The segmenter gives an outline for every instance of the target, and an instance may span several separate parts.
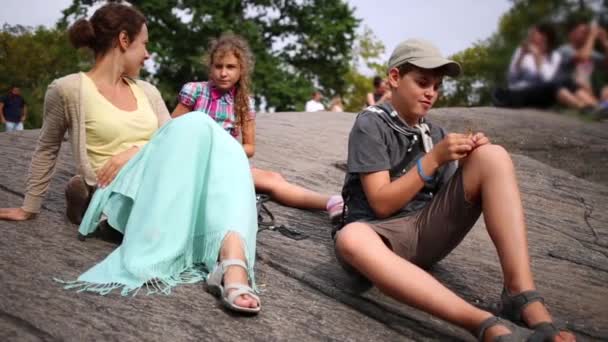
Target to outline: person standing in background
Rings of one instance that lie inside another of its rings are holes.
[[[367,94],[366,98],[366,102],[367,106],[370,106],[382,103],[382,102],[390,100],[391,93],[388,89],[387,81],[380,76],[375,76],[373,80],[374,91]]]
[[[5,132],[19,131],[24,129],[23,124],[27,117],[27,107],[24,99],[21,95],[20,88],[14,85],[10,87],[9,94],[0,98],[0,122],[5,124]]]
[[[318,91],[314,91],[310,100],[306,102],[305,107],[305,112],[311,112],[324,111],[325,109],[324,105],[320,102],[322,98],[322,94]]]

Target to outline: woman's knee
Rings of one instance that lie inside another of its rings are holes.
[[[207,138],[212,130],[217,126],[220,127],[207,115],[200,112],[191,112],[171,120],[172,122],[173,128],[179,127],[179,134],[186,136],[189,139],[194,139]]]

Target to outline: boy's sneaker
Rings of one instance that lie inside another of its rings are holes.
[[[337,224],[341,220],[344,208],[344,202],[342,197],[338,195],[333,195],[335,196],[331,196],[327,203],[326,207],[329,217],[331,224]]]
[[[91,192],[81,175],[76,175],[70,179],[65,189],[66,203],[66,213],[68,218],[71,223],[79,225],[81,222],[90,200]]]

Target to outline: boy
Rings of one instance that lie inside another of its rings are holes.
[[[499,146],[490,144],[488,138],[481,133],[469,134],[446,134],[444,130],[426,121],[426,114],[437,99],[443,76],[457,76],[462,70],[457,63],[442,57],[438,49],[426,41],[406,40],[397,46],[388,61],[388,80],[392,97],[390,102],[368,108],[358,115],[349,137],[347,173],[343,190],[345,204],[344,225],[335,232],[336,256],[347,272],[367,279],[387,295],[467,329],[486,342],[504,334],[517,341],[526,339],[521,329],[510,330],[500,319],[467,303],[442,285],[424,270],[440,260],[459,244],[483,211],[489,233],[496,246],[504,275],[503,314],[535,330],[533,337],[572,341],[574,337],[555,328],[533,282],[528,255],[524,217],[513,165],[507,152]]]

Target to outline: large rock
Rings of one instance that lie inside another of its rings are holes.
[[[608,123],[590,123],[576,118],[543,111],[480,107],[465,109],[461,108],[439,109],[433,119],[448,130],[458,132],[465,132],[469,129],[483,131],[491,137],[494,142],[507,147],[511,153],[523,154],[556,168],[565,170],[578,177],[600,183],[608,186],[608,136],[607,131]]]
[[[105,296],[63,290],[52,278],[72,279],[107,255],[117,245],[97,239],[76,240],[76,228],[64,219],[63,187],[73,172],[69,147],[66,142],[42,213],[34,220],[26,222],[0,222],[0,340],[241,340],[421,340],[472,339],[467,333],[449,324],[394,301],[373,289],[364,293],[348,280],[335,262],[328,223],[324,213],[305,211],[269,204],[277,222],[302,232],[308,239],[296,241],[271,230],[261,231],[258,236],[257,280],[262,291],[263,311],[257,318],[242,318],[226,312],[199,284],[179,287],[169,296],[151,296],[121,297],[118,293]],[[431,116],[451,130],[479,129],[518,153],[512,155],[518,171],[528,226],[530,247],[537,284],[553,314],[582,340],[608,340],[608,191],[605,166],[608,135],[605,124],[584,123],[546,113],[477,108],[436,110]],[[340,168],[345,160],[347,135],[354,119],[352,114],[318,113],[275,113],[258,115],[258,148],[253,165],[280,172],[293,182],[326,193],[339,193],[344,175]],[[433,275],[468,300],[481,307],[492,309],[499,298],[502,278],[496,254],[481,219],[460,246],[432,270]],[[38,131],[0,134],[1,163],[0,206],[16,206],[21,203],[25,176]]]

